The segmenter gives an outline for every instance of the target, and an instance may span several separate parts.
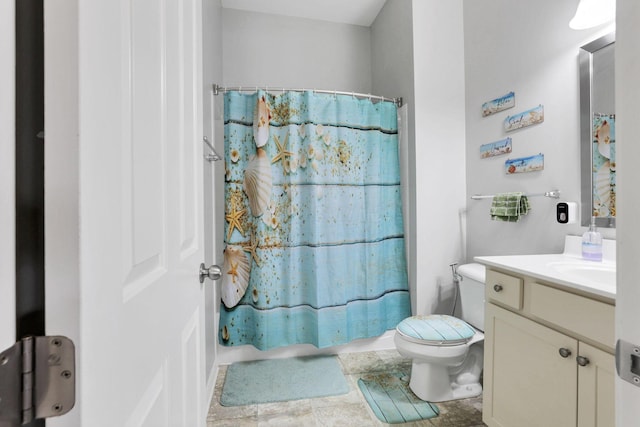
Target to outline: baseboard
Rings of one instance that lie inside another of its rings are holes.
[[[208,377],[206,388],[206,396],[207,394],[205,413],[205,419],[206,419],[211,403],[214,397],[215,389],[216,382],[219,371],[219,364],[215,362]]]

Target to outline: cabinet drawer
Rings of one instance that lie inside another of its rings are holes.
[[[486,297],[488,301],[498,302],[518,310],[522,309],[522,293],[523,281],[521,278],[509,275],[491,270],[487,270],[486,277]]]
[[[531,314],[539,318],[576,333],[612,348],[614,347],[614,332],[615,306],[577,295],[537,283],[531,283],[530,295],[527,295],[527,305]]]

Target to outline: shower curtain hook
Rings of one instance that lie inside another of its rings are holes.
[[[242,86],[239,86],[239,91],[241,94],[242,90]]]

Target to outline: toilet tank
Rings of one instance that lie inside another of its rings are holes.
[[[477,329],[484,331],[485,274],[485,265],[475,263],[460,265],[456,271],[463,277],[459,284],[460,308],[460,317],[465,321],[473,326]]]

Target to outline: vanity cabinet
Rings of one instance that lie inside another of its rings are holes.
[[[569,290],[509,272],[488,268],[486,279],[485,342],[483,421],[490,427],[561,426],[598,427],[614,426],[614,302],[574,293]]]

